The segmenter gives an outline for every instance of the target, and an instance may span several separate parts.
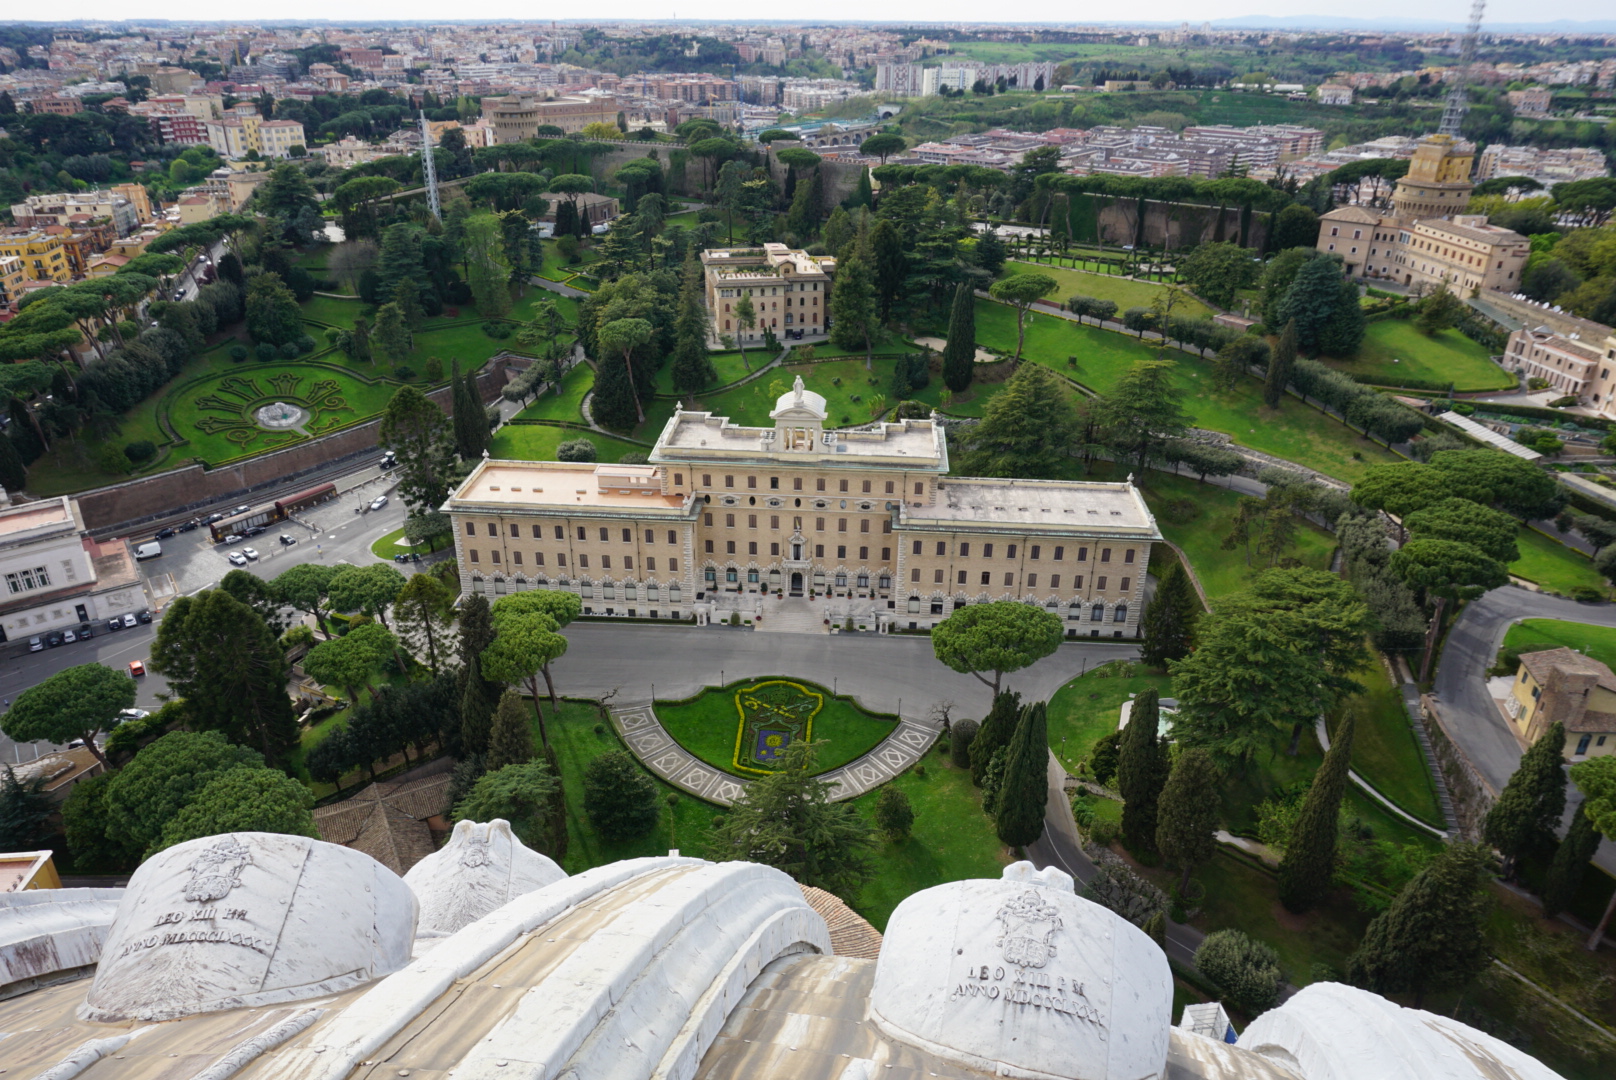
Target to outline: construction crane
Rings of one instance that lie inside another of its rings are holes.
[[[431,216],[443,221],[443,210],[438,203],[438,166],[431,158],[431,129],[427,125],[427,114],[424,109],[420,115],[420,174],[427,185],[427,209],[431,211]]]
[[[1453,85],[1448,94],[1438,133],[1457,139],[1460,135],[1460,130],[1463,119],[1469,107],[1468,90],[1472,67],[1475,61],[1480,29],[1485,7],[1485,0],[1473,0],[1468,26],[1462,42],[1459,69]]]

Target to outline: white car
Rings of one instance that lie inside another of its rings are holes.
[[[63,643],[72,643],[77,640],[77,636],[73,630],[68,630],[63,632]]]
[[[387,496],[383,495],[376,498],[370,505],[369,509],[374,512],[383,508],[388,502]]]
[[[245,555],[239,551],[232,551],[227,554],[227,558],[230,563],[236,566],[245,566],[248,560]]]
[[[125,628],[134,628],[137,624],[137,616],[131,612],[122,616],[122,621]]]
[[[138,719],[143,719],[151,714],[148,710],[137,708],[128,708],[120,711],[116,723],[121,724],[128,721]]]
[[[241,553],[249,560],[255,561],[259,559],[259,554],[254,548],[248,547],[241,549]]]

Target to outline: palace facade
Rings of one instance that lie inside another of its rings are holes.
[[[964,605],[1000,600],[1036,603],[1060,615],[1070,637],[1137,637],[1151,548],[1161,537],[1153,517],[1133,484],[950,477],[945,431],[934,420],[905,420],[857,430],[825,430],[826,399],[804,387],[800,376],[771,413],[773,427],[744,427],[708,413],[679,411],[669,420],[644,466],[484,460],[442,506],[453,521],[463,592],[493,596],[536,587],[578,592],[585,614],[688,620],[697,606],[724,594],[768,592],[867,599],[897,627],[928,629]]]

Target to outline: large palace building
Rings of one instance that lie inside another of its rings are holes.
[[[726,594],[769,592],[863,599],[898,628],[929,628],[960,606],[1003,599],[1039,604],[1060,615],[1070,637],[1136,637],[1152,544],[1162,539],[1143,499],[1132,484],[950,477],[945,433],[934,420],[903,420],[858,430],[827,431],[825,398],[804,388],[800,376],[771,413],[774,427],[743,427],[705,412],[677,412],[669,421],[644,466],[484,460],[442,507],[453,519],[463,592],[495,596],[534,587],[578,591],[586,614],[682,620]]]

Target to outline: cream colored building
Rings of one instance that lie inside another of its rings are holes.
[[[1512,333],[1506,345],[1503,363],[1507,368],[1518,371],[1528,379],[1541,378],[1562,395],[1575,395],[1583,405],[1597,409],[1602,416],[1616,418],[1616,332],[1610,327],[1561,312],[1531,309],[1528,302],[1517,299],[1505,309],[1513,314],[1518,312],[1535,321]]]
[[[53,631],[71,629],[137,611],[147,606],[142,577],[124,540],[96,541],[87,534],[75,499],[61,497],[8,506],[0,493],[0,642],[18,642]]]
[[[301,122],[286,120],[264,120],[255,113],[243,113],[218,120],[211,120],[206,123],[209,145],[223,158],[240,159],[255,151],[263,158],[286,158],[294,146],[307,147],[306,135]]]
[[[1161,538],[1153,517],[1133,484],[950,477],[945,432],[930,419],[884,423],[867,430],[825,431],[826,399],[804,388],[800,377],[772,411],[773,427],[744,427],[705,412],[675,412],[643,466],[485,460],[442,507],[453,520],[463,592],[496,596],[535,587],[577,591],[586,614],[689,619],[693,603],[717,595],[769,592],[864,599],[898,627],[929,628],[965,605],[1008,599],[1039,605],[1060,616],[1069,637],[1133,638],[1138,631],[1151,546]]]
[[[748,343],[762,340],[766,329],[783,339],[786,331],[802,330],[808,337],[825,334],[829,318],[829,294],[836,263],[832,256],[813,256],[779,243],[767,243],[760,248],[710,249],[701,254],[705,275],[705,296],[713,335],[729,335]],[[734,311],[742,297],[751,297],[757,324],[749,330],[743,330]]]
[[[1616,753],[1616,676],[1606,664],[1564,647],[1520,655],[1520,668],[1505,705],[1516,735],[1526,746],[1536,742],[1553,723],[1563,723],[1565,732],[1564,756],[1573,762]]]
[[[530,94],[518,94],[505,97],[485,97],[482,102],[483,117],[492,129],[494,143],[502,144],[526,141],[535,136],[540,125],[553,125],[568,133],[580,131],[588,124],[597,122],[615,124],[620,107],[616,99],[609,95],[581,95],[545,100]]]

